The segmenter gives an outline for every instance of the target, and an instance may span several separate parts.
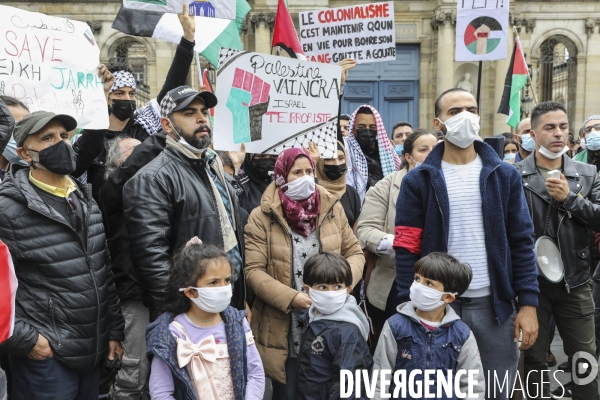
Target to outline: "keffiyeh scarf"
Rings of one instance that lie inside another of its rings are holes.
[[[149,135],[153,135],[157,133],[162,129],[160,122],[159,106],[156,99],[152,99],[143,107],[137,109],[134,124],[142,126]]]
[[[393,172],[400,170],[401,161],[390,142],[380,115],[376,109],[369,105],[365,104],[358,107],[352,115],[348,127],[350,134],[344,138],[347,151],[348,172],[347,173],[347,184],[355,188],[360,196],[361,202],[364,202],[368,181],[369,172],[366,159],[360,146],[352,133],[357,113],[360,108],[365,107],[371,109],[375,117],[377,128],[377,137],[381,166],[384,177]]]
[[[287,222],[298,234],[307,237],[316,229],[317,219],[320,209],[320,195],[317,187],[313,194],[307,199],[298,201],[291,199],[286,196],[287,187],[283,187],[287,182],[287,177],[296,159],[301,156],[307,157],[314,171],[315,167],[314,162],[308,153],[302,149],[298,148],[292,148],[284,151],[278,156],[274,170],[274,180],[277,187],[279,188],[278,193],[281,201],[284,214]]]
[[[114,91],[123,87],[130,87],[135,90],[137,89],[136,80],[133,74],[127,71],[117,71],[113,74],[115,81],[109,92],[110,94]]]

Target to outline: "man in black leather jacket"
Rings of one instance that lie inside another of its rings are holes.
[[[244,218],[238,199],[240,189],[235,189],[236,181],[223,172],[222,164],[216,153],[207,148],[213,139],[208,110],[216,105],[217,98],[210,92],[198,92],[187,86],[182,86],[170,91],[161,102],[161,124],[166,136],[166,147],[160,154],[141,169],[124,185],[123,198],[125,222],[130,241],[130,257],[142,286],[143,299],[150,309],[151,320],[155,319],[160,311],[167,289],[167,283],[172,253],[196,235],[205,243],[215,245],[228,253],[234,267],[232,278],[234,284],[232,305],[240,310],[245,308],[245,287],[243,270],[243,234]]]
[[[538,278],[540,291],[537,312],[539,324],[539,335],[534,345],[525,352],[525,371],[540,371],[528,374],[529,398],[541,388],[541,370],[547,370],[546,358],[549,338],[548,323],[551,315],[555,317],[556,324],[563,339],[566,353],[578,366],[573,368],[573,375],[580,369],[579,365],[590,361],[574,355],[579,352],[586,353],[594,360],[596,352],[594,328],[594,304],[591,291],[589,230],[600,230],[600,179],[594,166],[574,161],[566,155],[569,125],[565,107],[558,102],[543,102],[535,107],[531,115],[532,137],[536,142],[536,151],[516,165],[522,176],[524,191],[534,225],[535,239],[548,235],[558,246],[564,267],[564,278],[555,284],[542,276]],[[572,387],[573,399],[586,400],[598,399],[598,377],[581,386],[576,378]],[[560,170],[560,179],[549,177],[548,171]],[[542,394],[548,398],[548,386],[546,385]],[[550,382],[547,375],[542,381]],[[539,261],[543,253],[537,255]]]

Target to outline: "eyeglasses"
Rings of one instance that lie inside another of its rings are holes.
[[[589,134],[592,130],[599,131],[600,131],[600,124],[595,124],[597,125],[589,126],[583,129],[583,131],[586,135]]]
[[[67,204],[69,205],[70,213],[69,211],[69,216],[71,220],[71,226],[74,227],[75,231],[78,232],[82,229],[82,221],[80,216],[76,213],[77,207],[76,203],[70,198],[66,196]]]

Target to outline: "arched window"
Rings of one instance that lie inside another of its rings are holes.
[[[139,107],[144,106],[150,99],[150,89],[147,80],[148,51],[144,43],[133,37],[127,36],[117,40],[111,46],[108,53],[110,64],[116,64],[131,68],[136,79],[137,83],[137,102]]]
[[[539,76],[541,101],[556,101],[561,103],[566,107],[569,121],[574,121],[576,93],[577,63],[577,49],[574,43],[567,36],[556,35],[549,38],[542,43],[540,47]]]

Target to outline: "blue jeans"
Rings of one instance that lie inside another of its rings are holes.
[[[63,366],[54,357],[44,360],[35,360],[25,357],[19,357],[9,356],[12,383],[11,400],[81,400],[98,399],[99,387],[99,365],[86,374],[82,375]]]

